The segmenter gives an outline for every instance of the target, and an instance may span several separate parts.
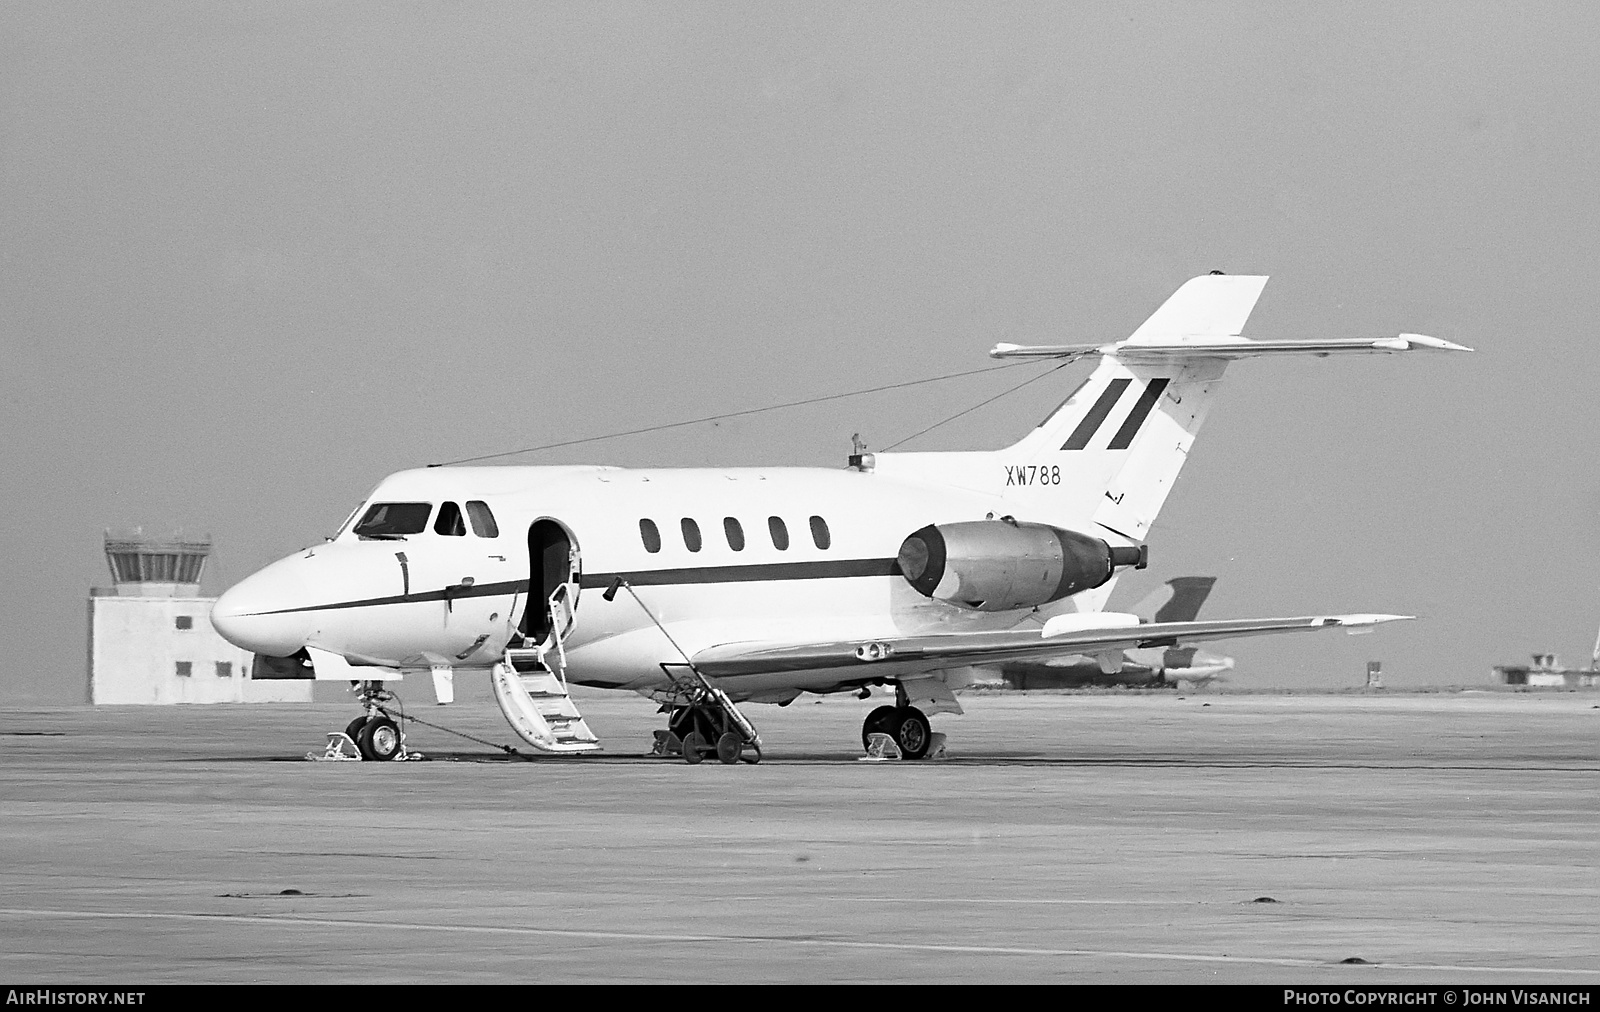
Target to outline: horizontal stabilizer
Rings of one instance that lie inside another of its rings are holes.
[[[1338,353],[1391,353],[1417,350],[1472,351],[1473,349],[1448,341],[1419,334],[1402,334],[1391,338],[1347,338],[1301,341],[1252,340],[1241,338],[1200,337],[1159,342],[1134,342],[1130,340],[1101,345],[1023,346],[1005,343],[994,345],[989,354],[995,358],[1041,358],[1070,360],[1098,354],[1111,356],[1124,361],[1178,361],[1197,358],[1236,359],[1266,355],[1307,354],[1322,357]]]

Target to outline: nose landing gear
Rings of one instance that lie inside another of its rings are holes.
[[[307,759],[332,761],[358,759],[365,761],[402,761],[422,758],[421,754],[408,751],[404,746],[405,734],[383,705],[396,701],[397,697],[385,689],[383,681],[366,681],[358,683],[357,698],[367,711],[349,723],[343,733],[331,732],[323,754],[307,753]]]

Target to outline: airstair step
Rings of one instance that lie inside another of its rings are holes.
[[[515,664],[531,651],[508,650],[505,664],[496,667],[492,678],[497,701],[512,727],[534,748],[547,753],[573,753],[592,752],[600,749],[600,741],[585,721],[560,678],[543,666],[531,671],[520,671]]]

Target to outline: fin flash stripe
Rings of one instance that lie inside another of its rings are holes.
[[[1125,378],[1119,378],[1111,382],[1060,449],[1065,450],[1080,450],[1085,448],[1095,433],[1104,422],[1131,381]]]
[[[1169,379],[1161,378],[1150,382],[1121,427],[1111,441],[1108,448],[1112,450],[1120,450],[1128,448],[1142,425],[1169,383]]]

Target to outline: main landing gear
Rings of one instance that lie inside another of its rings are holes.
[[[932,744],[933,737],[928,719],[917,707],[884,705],[871,711],[862,726],[862,742],[864,750],[870,748],[870,735],[877,733],[888,734],[895,742],[905,759],[915,760],[925,758]]]
[[[920,709],[910,705],[904,688],[896,683],[896,705],[880,706],[871,711],[863,723],[861,735],[863,748],[871,751],[870,736],[876,733],[887,734],[892,738],[906,760],[920,760],[928,755],[934,740],[928,718]]]

